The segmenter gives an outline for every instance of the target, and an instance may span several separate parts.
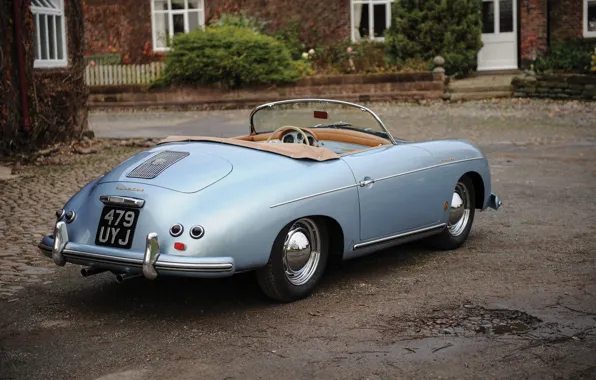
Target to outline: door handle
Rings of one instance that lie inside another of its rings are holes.
[[[363,180],[359,182],[359,186],[362,187],[364,187],[369,185],[375,182],[373,181],[375,180],[369,179],[365,180]]]

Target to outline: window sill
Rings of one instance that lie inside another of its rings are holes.
[[[68,64],[67,60],[53,61],[45,61],[35,60],[34,63],[33,67],[36,69],[54,69],[67,68]]]

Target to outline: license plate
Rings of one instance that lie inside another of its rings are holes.
[[[108,246],[116,248],[130,249],[132,244],[137,221],[140,210],[136,209],[121,208],[108,206],[104,206],[99,222],[95,241],[95,245]]]

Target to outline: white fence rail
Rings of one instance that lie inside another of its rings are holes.
[[[116,65],[88,65],[85,70],[85,83],[89,86],[129,85],[146,85],[159,77],[165,68],[165,63],[161,62],[153,62],[148,64]]]

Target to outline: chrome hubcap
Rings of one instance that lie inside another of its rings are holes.
[[[452,236],[459,236],[465,229],[468,223],[470,212],[470,198],[469,193],[466,187],[461,181],[457,184],[452,198],[448,223],[448,230]]]
[[[312,220],[305,218],[297,221],[292,225],[286,236],[283,248],[283,264],[286,277],[293,285],[299,286],[308,282],[314,274],[318,266],[320,259],[320,236],[319,231],[316,225]]]

